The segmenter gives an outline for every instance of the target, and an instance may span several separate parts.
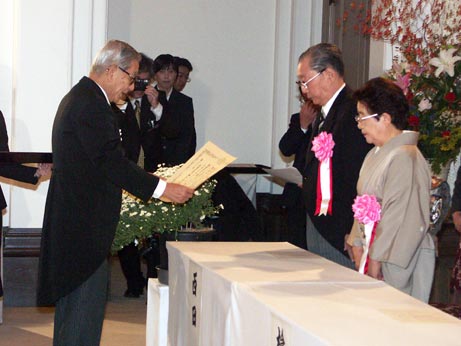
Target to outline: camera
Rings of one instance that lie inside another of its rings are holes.
[[[134,91],[144,91],[149,83],[149,79],[140,79],[136,78],[135,80],[135,84]]]

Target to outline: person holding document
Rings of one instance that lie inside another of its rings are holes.
[[[92,64],[89,77],[83,77],[61,101],[53,124],[52,139],[53,162],[54,168],[49,187],[45,210],[42,233],[37,296],[38,306],[56,304],[53,346],[98,346],[100,342],[109,276],[107,259],[120,214],[122,188],[147,202],[151,197],[164,198],[180,204],[189,200],[193,194],[194,190],[178,184],[168,183],[146,172],[123,155],[116,117],[109,104],[121,99],[133,89],[141,55],[124,41],[111,40],[101,49]]]
[[[30,167],[15,163],[0,163],[0,176],[10,179],[31,184],[37,184],[40,177],[50,175],[51,164],[39,164],[38,168]],[[0,110],[0,151],[9,152],[8,137],[6,125],[4,117]],[[0,187],[0,210],[2,211],[2,215],[0,215],[0,248],[1,250],[2,238],[2,234],[1,230],[2,226],[2,218],[3,212],[7,206],[7,205],[1,186]],[[3,297],[2,274],[2,258],[0,253],[0,298]],[[1,304],[0,307],[0,322],[1,324],[2,317]]]

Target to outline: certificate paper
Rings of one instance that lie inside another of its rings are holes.
[[[212,176],[237,158],[230,155],[211,142],[208,142],[188,160],[173,176],[167,179],[167,183],[176,183],[195,189]]]
[[[281,179],[287,182],[289,182],[294,183],[298,185],[302,184],[302,176],[298,170],[299,169],[297,169],[293,167],[286,167],[288,168],[272,169],[264,169],[267,173],[273,176]]]

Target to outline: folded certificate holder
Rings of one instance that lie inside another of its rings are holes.
[[[12,152],[0,151],[0,163],[18,163],[22,164],[23,163],[52,163],[52,153],[34,152]]]

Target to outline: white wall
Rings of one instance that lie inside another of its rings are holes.
[[[236,1],[216,0],[171,0],[167,1],[153,0],[141,0],[134,2],[127,2],[123,0],[109,0],[109,18],[108,37],[124,39],[131,43],[135,48],[154,58],[159,54],[168,53],[187,57],[193,63],[192,82],[186,86],[185,93],[193,97],[194,102],[198,148],[209,140],[238,157],[238,162],[247,162],[270,163],[270,142],[272,105],[275,17],[275,0]],[[119,18],[120,13],[126,14]]]
[[[199,147],[209,139],[238,157],[238,162],[259,163],[278,166],[284,163],[278,154],[278,140],[286,130],[290,114],[297,111],[295,74],[298,55],[309,46],[320,41],[321,29],[321,0],[255,0],[251,1],[201,0],[132,0],[3,0],[0,16],[0,107],[6,118],[10,139],[10,148],[14,151],[51,151],[51,127],[58,104],[63,96],[83,75],[87,75],[92,58],[107,38],[118,38],[129,42],[137,49],[154,57],[165,52],[188,57],[193,63],[192,81],[184,91],[194,99]],[[3,223],[16,228],[41,227],[48,183],[44,182],[36,191],[5,185],[9,207]]]
[[[3,0],[0,15],[0,47],[0,107],[5,117],[9,134],[10,151],[51,152],[51,130],[54,117],[59,101],[77,81],[74,76],[87,74],[91,62],[91,58],[95,53],[93,45],[100,47],[104,43],[106,34],[106,0],[44,0],[40,1],[28,0]],[[45,200],[49,182],[42,183],[36,188],[16,183],[11,188],[2,180],[8,204],[8,211],[4,218],[4,224],[16,228],[41,227]]]
[[[311,45],[320,41],[321,31],[321,2],[314,0],[300,0],[296,1],[278,0],[229,1],[225,0],[171,0],[166,2],[158,0],[141,0],[134,2],[119,0],[109,0],[108,37],[126,40],[139,50],[154,58],[159,54],[166,53],[187,57],[193,64],[192,81],[183,92],[194,99],[195,116],[198,148],[210,140],[238,158],[236,162],[245,163],[255,163],[280,166],[284,164],[278,152],[278,141],[287,128],[289,116],[297,110],[295,75],[298,55]]]

